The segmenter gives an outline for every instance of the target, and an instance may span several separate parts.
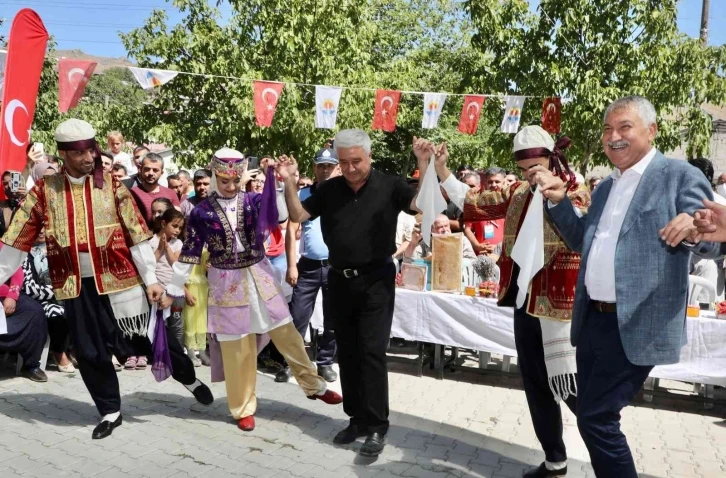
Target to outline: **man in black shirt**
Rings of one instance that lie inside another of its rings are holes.
[[[384,174],[371,168],[370,138],[363,130],[354,129],[340,131],[334,141],[342,176],[330,179],[318,187],[315,193],[301,203],[298,197],[295,176],[297,166],[293,158],[280,157],[278,172],[285,182],[285,194],[291,220],[298,223],[320,217],[323,238],[329,250],[329,277],[330,307],[339,354],[340,376],[346,414],[351,417],[349,426],[337,434],[334,440],[335,444],[348,444],[363,436],[367,437],[360,453],[365,456],[378,456],[383,449],[389,422],[388,386],[386,356],[394,308],[396,270],[391,257],[395,251],[395,235],[398,215],[402,210],[411,213],[417,210],[415,205],[416,193],[403,178]],[[418,161],[422,178],[428,165],[425,161]]]

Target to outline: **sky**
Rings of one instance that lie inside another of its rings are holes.
[[[115,57],[126,57],[126,51],[118,36],[118,31],[127,32],[141,25],[154,8],[161,8],[167,11],[172,22],[178,21],[182,16],[163,0],[0,0],[0,17],[6,19],[0,30],[0,35],[7,36],[12,19],[18,10],[25,7],[33,8],[42,18],[48,31],[57,40],[57,49],[78,49],[93,55]],[[678,24],[681,31],[692,37],[699,36],[702,0],[680,0],[679,5]],[[709,45],[726,45],[726,30],[722,26],[726,20],[726,0],[711,0]],[[229,6],[223,6],[223,13],[228,10]],[[534,5],[538,0],[531,0]]]

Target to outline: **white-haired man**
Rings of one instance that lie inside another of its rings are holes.
[[[330,306],[338,348],[345,413],[351,417],[349,426],[335,436],[334,443],[349,444],[363,436],[367,437],[360,453],[365,456],[378,456],[383,449],[389,424],[388,386],[386,356],[393,315],[396,270],[392,258],[394,252],[397,217],[401,211],[415,211],[416,191],[409,186],[403,178],[387,175],[372,169],[371,142],[368,134],[358,128],[338,132],[334,141],[342,176],[329,179],[302,203],[298,199],[295,177],[297,166],[293,158],[281,157],[277,170],[285,182],[285,194],[291,220],[298,223],[320,217],[322,234],[329,251],[330,272],[329,277]],[[422,177],[427,167],[427,161],[418,161]]]

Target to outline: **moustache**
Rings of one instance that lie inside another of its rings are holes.
[[[621,140],[619,141],[609,142],[607,143],[608,147],[612,148],[625,147],[629,146],[631,144],[627,141],[625,140]]]

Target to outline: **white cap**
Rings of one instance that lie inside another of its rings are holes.
[[[542,127],[535,125],[523,127],[514,137],[513,150],[516,158],[518,156],[516,152],[527,150],[544,148],[551,152],[554,151],[555,143],[551,136]]]
[[[65,143],[78,141],[95,139],[96,133],[94,129],[88,122],[77,119],[70,119],[61,123],[56,129],[54,137],[57,142],[61,143]]]
[[[244,155],[238,151],[225,147],[215,152],[214,155],[216,158],[225,159],[244,159]]]

